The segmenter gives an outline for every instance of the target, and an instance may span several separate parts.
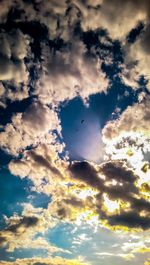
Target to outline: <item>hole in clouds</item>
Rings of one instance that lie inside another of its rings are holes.
[[[129,98],[122,96],[127,88],[124,86],[116,82],[108,92],[107,94],[103,93],[90,96],[89,101],[89,107],[85,106],[83,102],[80,98],[76,98],[68,102],[60,107],[60,114],[59,112],[61,123],[63,140],[66,145],[66,150],[69,154],[69,158],[72,160],[87,160],[95,162],[99,162],[102,161],[103,155],[103,145],[101,137],[101,130],[109,119],[112,118],[112,113],[115,111],[116,107],[119,107],[121,112],[126,108],[126,106],[133,103],[133,98],[130,103]],[[121,85],[120,99],[118,99],[118,92]]]
[[[100,117],[92,111],[91,107],[86,107],[80,99],[76,99],[71,101],[65,106],[61,110],[60,114],[62,129],[62,133],[64,141],[66,145],[66,149],[69,153],[70,159],[78,159],[83,160],[87,159],[88,160],[97,162],[101,160],[103,150],[101,136]]]

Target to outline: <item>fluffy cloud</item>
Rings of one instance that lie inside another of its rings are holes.
[[[24,210],[21,216],[14,215],[9,218],[5,217],[6,226],[5,229],[0,231],[0,245],[1,247],[5,247],[7,252],[12,252],[17,249],[26,249],[30,248],[35,249],[46,250],[48,256],[49,256],[54,253],[59,252],[59,253],[64,252],[69,253],[69,251],[57,247],[48,242],[43,236],[43,235],[35,237],[40,231],[41,235],[44,232],[49,228],[55,226],[56,224],[55,220],[51,217],[46,209],[45,210],[41,208],[34,208],[32,205],[28,204],[24,206]]]
[[[1,61],[0,66],[0,78],[1,82],[0,93],[4,103],[8,100],[20,100],[31,95],[37,98],[24,112],[15,114],[10,123],[3,127],[0,133],[0,148],[19,158],[11,161],[8,166],[11,173],[22,178],[27,177],[32,181],[37,192],[43,192],[51,196],[47,209],[35,209],[30,205],[24,205],[24,210],[21,217],[15,215],[10,218],[6,218],[6,228],[0,232],[0,244],[9,251],[30,246],[35,249],[45,249],[49,255],[56,252],[63,252],[64,250],[50,245],[43,237],[33,238],[39,232],[44,232],[50,227],[55,226],[58,221],[79,222],[82,218],[87,221],[94,216],[97,223],[112,229],[135,229],[145,230],[150,228],[150,203],[148,199],[149,185],[145,180],[149,172],[148,164],[140,164],[140,171],[134,169],[133,150],[128,150],[131,146],[142,155],[149,149],[149,99],[143,100],[139,103],[127,108],[117,120],[108,122],[103,131],[103,139],[106,145],[107,156],[108,160],[98,166],[87,161],[70,163],[65,159],[60,159],[59,155],[64,147],[58,143],[53,131],[56,130],[61,135],[60,123],[56,110],[61,102],[80,96],[86,103],[90,95],[100,92],[107,92],[109,83],[102,69],[102,63],[94,49],[88,50],[76,32],[76,26],[81,27],[80,31],[95,30],[102,27],[107,30],[111,38],[123,40],[134,26],[141,20],[146,24],[149,16],[149,4],[146,0],[137,2],[129,0],[123,2],[118,0],[76,1],[45,1],[29,1],[5,1],[1,1],[0,6],[1,21],[5,30],[5,23],[8,15],[14,22],[7,33],[4,29],[0,34]],[[145,30],[138,40],[129,47],[126,47],[126,63],[130,65],[132,61],[137,60],[136,66],[131,74],[133,81],[137,81],[137,75],[142,74],[149,79],[148,67],[149,63],[149,25],[146,25]],[[33,265],[44,264],[81,264],[77,261],[67,261],[60,258],[46,260],[36,259],[16,260],[13,264],[29,264]],[[46,33],[44,39],[33,36],[27,37],[28,29],[35,23],[41,24]],[[118,152],[124,148],[126,155],[122,155]],[[131,139],[134,133],[138,139]],[[12,264],[11,262],[1,262],[1,264]],[[16,9],[20,15],[15,16]]]
[[[13,116],[12,121],[12,123],[8,124],[4,127],[4,129],[0,134],[0,142],[1,148],[5,149],[8,152],[14,155],[16,155],[27,147],[33,146],[39,144],[37,143],[46,142],[46,136],[48,137],[47,141],[51,139],[49,132],[57,128],[60,133],[60,130],[59,121],[56,113],[52,110],[46,106],[38,102],[33,102],[24,113],[19,113]]]
[[[103,130],[103,137],[104,141],[110,140],[116,138],[120,136],[126,136],[124,135],[135,133],[136,137],[136,133],[140,135],[141,133],[141,135],[149,137],[149,116],[150,118],[149,109],[150,103],[148,97],[147,99],[142,101],[141,103],[137,103],[132,106],[128,107],[121,115],[118,120],[111,121],[107,123]]]
[[[27,69],[24,58],[28,56],[30,40],[28,36],[23,34],[19,29],[13,29],[12,31],[8,32],[2,31],[0,34],[0,48],[1,52],[0,53],[0,80],[4,82],[5,90],[5,95],[2,95],[9,99],[13,100],[20,100],[24,98],[28,97],[28,79],[29,75]],[[15,89],[11,89],[11,85],[16,87]]]
[[[40,145],[33,150],[29,151],[25,153],[24,158],[16,160],[12,160],[9,164],[9,169],[12,174],[20,176],[22,178],[27,176],[34,184],[34,189],[37,192],[43,192],[52,197],[50,201],[47,209],[47,213],[49,216],[58,220],[62,219],[68,221],[76,221],[77,217],[80,213],[85,211],[85,209],[91,207],[90,200],[82,201],[75,193],[68,189],[69,181],[70,183],[69,175],[67,174],[68,162],[64,160],[64,161],[60,159],[55,149],[56,145],[53,150],[51,145]]]
[[[60,102],[65,100],[69,100],[77,96],[81,96],[84,100],[88,99],[89,95],[104,91],[107,91],[108,85],[108,80],[106,79],[104,74],[101,70],[101,63],[99,59],[94,54],[88,54],[86,49],[82,42],[77,39],[74,43],[72,41],[71,47],[61,49],[58,51],[51,51],[49,54],[45,46],[43,52],[44,66],[46,70],[44,74],[39,81],[37,87],[36,92],[40,100],[45,103],[51,103],[56,105]]]
[[[23,158],[21,159],[12,160],[9,164],[9,170],[10,170],[12,174],[17,175],[23,178],[24,177],[28,176],[32,181],[37,191],[42,192],[42,191],[48,194],[50,194],[56,187],[61,180],[64,181],[63,172],[67,166],[67,163],[64,161],[59,159],[58,153],[61,146],[54,145],[50,144],[46,144],[40,145],[33,150],[25,152]]]
[[[73,177],[79,180],[89,186],[90,186],[98,191],[96,198],[96,203],[93,207],[94,210],[96,205],[97,208],[96,211],[99,215],[101,220],[106,220],[110,226],[122,226],[132,228],[137,228],[148,229],[150,218],[149,216],[150,204],[145,197],[145,200],[140,193],[140,191],[135,184],[138,178],[131,169],[130,170],[124,162],[118,161],[112,161],[103,164],[98,167],[90,165],[86,162],[78,162],[73,164],[70,168],[71,173]],[[119,204],[114,206],[116,206],[114,210],[115,214],[111,212],[111,208],[115,205],[112,203],[116,201]],[[106,193],[109,199],[105,202],[105,197]]]
[[[136,3],[132,0],[124,1],[124,2],[117,0],[109,1],[111,0],[103,0],[101,6],[99,5],[98,4],[96,8],[91,6],[91,8],[87,9],[86,10],[84,6],[83,8],[83,19],[81,20],[81,24],[83,28],[85,31],[90,29],[94,30],[98,28],[103,28],[107,29],[109,33],[112,38],[119,38],[119,39],[123,38],[129,33],[131,29],[135,27],[139,21],[144,20],[146,19],[147,15],[147,9],[148,5],[146,1],[140,2],[142,1],[137,1]],[[134,16],[133,18],[133,14],[134,12]]]
[[[47,62],[41,65],[45,70],[41,77],[35,90],[35,93],[42,101],[55,104],[67,99],[71,99],[79,94],[83,99],[87,99],[89,95],[102,91],[106,91],[108,86],[108,82],[100,69],[101,63],[93,54],[89,55],[86,50],[83,44],[77,40],[75,42],[71,39],[74,35],[73,30],[75,27],[77,22],[80,22],[82,29],[86,30],[90,29],[105,28],[107,29],[113,38],[116,38],[124,36],[136,25],[139,20],[146,20],[148,14],[149,6],[146,1],[136,3],[135,5],[134,1],[128,0],[122,4],[120,1],[116,0],[110,2],[109,0],[92,2],[90,1],[73,1],[66,3],[66,1],[59,2],[57,1],[52,1],[50,5],[48,0],[32,3],[21,1],[15,3],[12,0],[12,7],[17,9],[20,14],[16,21],[14,16],[14,21],[24,23],[32,23],[32,20],[39,21],[49,30],[49,34],[48,38],[57,38],[59,37],[72,43],[71,48],[53,51],[46,44],[46,50],[42,56],[47,59]],[[6,80],[15,79],[19,82],[26,81],[21,78],[26,78],[28,74],[23,60],[27,54],[27,46],[29,49],[29,39],[18,30],[17,31],[13,30],[8,34],[2,34],[2,47],[5,40],[6,48],[9,48],[9,55],[3,47],[4,55],[2,52],[2,60],[5,60],[6,69],[2,68],[1,80]],[[22,96],[23,97],[28,96],[28,90],[27,87]],[[14,99],[19,93],[21,99],[21,94],[20,94],[18,89],[16,94],[15,92]],[[18,60],[17,64],[15,65],[14,57]],[[13,98],[13,94],[9,92],[9,97]],[[4,6],[4,2],[1,3],[2,7]],[[34,55],[30,56],[33,60]],[[134,52],[138,50],[133,48]],[[133,11],[135,15],[133,19]],[[40,46],[44,46],[40,42]]]
[[[150,180],[149,177],[149,144],[150,140],[149,131],[149,98],[142,100],[142,103],[137,103],[132,106],[127,108],[120,116],[118,120],[111,121],[107,123],[103,130],[103,138],[106,145],[106,151],[109,158],[117,160],[118,159],[123,159],[127,161],[129,165],[133,168],[135,175],[137,179],[133,181],[136,183],[136,188],[133,184],[134,192],[133,190],[134,196],[129,196],[128,192],[123,195],[128,194],[129,201],[132,206],[134,210],[132,213],[125,213],[121,218],[116,216],[112,217],[110,223],[117,222],[124,222],[128,223],[131,218],[130,225],[140,222],[143,227],[148,227],[149,217],[144,213],[149,212],[148,188]],[[125,190],[129,191],[132,185],[126,188]],[[141,194],[141,199],[137,198],[137,194]],[[138,216],[138,210],[141,211],[141,216]],[[108,170],[110,171],[111,167],[109,166]]]
[[[98,165],[87,162],[74,162],[68,166],[68,162],[62,160],[55,154],[57,154],[54,149],[52,154],[51,145],[42,145],[28,152],[21,160],[10,161],[9,168],[12,174],[21,176],[22,177],[28,176],[33,181],[36,191],[40,192],[44,192],[52,196],[52,200],[49,204],[48,211],[54,218],[62,219],[68,221],[76,221],[84,212],[91,216],[94,215],[98,216],[100,222],[104,223],[104,219],[111,227],[119,227],[148,229],[150,218],[149,216],[150,204],[146,196],[140,192],[143,190],[143,182],[139,182],[140,178],[138,174],[136,174],[128,164],[120,160],[108,161]],[[81,195],[85,190],[85,196]]]
[[[139,103],[137,103],[132,106],[128,107],[120,116],[117,120],[113,120],[108,122],[103,129],[102,133],[103,137],[103,141],[105,142],[105,150],[109,158],[114,159],[126,159],[129,163],[136,171],[141,177],[141,181],[144,177],[147,183],[148,184],[150,180],[148,176],[149,174],[149,146],[150,142],[149,127],[149,97],[148,97],[144,99]],[[146,179],[147,175],[147,181]],[[145,173],[145,178],[144,176]]]
[[[67,2],[63,0],[60,4],[60,2],[55,0],[50,3],[46,0],[42,1],[39,1],[32,3],[22,1],[18,1],[14,2],[7,1],[7,5],[5,6],[3,0],[1,4],[3,15],[3,21],[7,19],[8,12],[11,8],[15,6],[19,10],[24,10],[20,16],[20,20],[25,22],[28,21],[33,21],[33,19],[39,21],[47,26],[49,30],[50,36],[55,38],[60,36],[64,39],[68,39],[70,33],[76,22],[80,22],[83,30],[87,30],[91,29],[94,30],[102,27],[107,29],[113,38],[118,38],[123,37],[128,34],[129,31],[136,26],[137,22],[143,20],[147,20],[149,13],[149,4],[146,0],[142,1],[137,1],[129,0],[122,3],[121,1],[117,0],[110,1],[110,0],[84,1],[79,0],[75,1],[74,0]]]

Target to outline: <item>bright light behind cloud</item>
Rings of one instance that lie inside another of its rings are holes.
[[[91,117],[89,117],[85,118],[84,122],[80,128],[79,132],[78,133],[76,142],[76,146],[75,148],[78,155],[80,157],[85,160],[87,160],[95,162],[99,162],[103,160],[104,150],[104,146],[102,140],[100,124],[98,117],[94,117],[94,115]]]
[[[104,205],[107,209],[107,211],[111,213],[116,212],[116,210],[119,210],[119,203],[116,201],[114,201],[110,200],[106,194],[103,195],[104,199]]]

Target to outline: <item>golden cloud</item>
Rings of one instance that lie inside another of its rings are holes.
[[[40,258],[24,259],[18,259],[15,261],[10,262],[6,261],[1,261],[0,265],[89,265],[89,263],[85,263],[80,261],[76,259],[77,260],[70,260],[64,259],[60,257],[57,257],[53,258]]]

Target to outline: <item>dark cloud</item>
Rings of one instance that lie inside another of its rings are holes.
[[[82,208],[84,204],[84,202],[82,202],[82,200],[72,196],[73,197],[69,197],[69,198],[64,200],[65,203],[73,206],[77,208]]]
[[[2,245],[6,240],[4,236],[0,236],[0,245]]]
[[[125,163],[120,161],[111,161],[107,163],[103,163],[105,164],[101,166],[101,172],[105,175],[107,179],[112,179],[112,178],[118,181],[130,183],[130,184],[135,182],[137,178],[131,169],[127,169],[129,168],[125,167]]]
[[[100,172],[106,177],[106,183],[110,181],[112,182],[114,179],[116,182],[115,186],[114,184],[113,186],[112,183],[105,188],[107,193],[109,194],[110,198],[114,199],[121,198],[129,201],[133,194],[138,194],[138,189],[135,185],[135,182],[138,178],[133,171],[129,168],[127,166],[124,162],[120,161],[111,161],[103,164],[102,165],[100,168]]]
[[[33,216],[24,216],[17,219],[15,221],[15,218],[11,220],[10,218],[8,225],[5,229],[0,231],[0,243],[1,247],[5,246],[5,244],[11,245],[11,240],[15,241],[18,236],[18,238],[23,234],[29,234],[27,233],[35,227],[38,226],[39,220],[37,217]]]
[[[98,190],[99,192],[96,196],[96,204],[97,210],[96,210],[100,217],[100,219],[106,219],[110,225],[122,225],[126,226],[130,228],[139,227],[143,229],[148,229],[150,217],[149,218],[150,207],[150,203],[146,199],[142,198],[139,190],[134,183],[137,181],[138,177],[126,164],[124,161],[111,161],[104,163],[96,168],[95,166],[86,162],[73,162],[69,169],[72,177],[79,180],[89,186]],[[121,207],[121,211],[120,214],[111,214],[103,210],[104,199],[102,195],[107,194],[108,198],[113,201],[122,200],[127,206]],[[142,217],[142,212],[147,214]],[[115,184],[113,184],[113,180],[116,180]],[[105,178],[101,178],[102,175]]]
[[[22,226],[26,229],[27,228],[36,226],[39,220],[37,217],[29,217],[23,216],[25,217],[21,218],[17,224],[12,224],[8,226],[7,231],[9,231],[13,233],[17,233],[19,228],[21,227],[19,226]]]
[[[150,212],[150,202],[146,200],[141,198],[142,199],[138,199],[134,197],[131,199],[131,202],[133,206],[137,212],[142,211],[146,211],[148,215]]]
[[[103,188],[103,182],[98,176],[96,169],[92,165],[85,161],[83,162],[76,162],[72,163],[72,164],[69,168],[70,172],[73,177],[82,181],[94,188],[100,189]]]
[[[134,193],[138,193],[138,189],[135,187],[134,183],[137,179],[137,177],[132,170],[127,167],[124,162],[118,161],[113,161],[107,162],[103,164],[96,169],[93,165],[85,161],[83,162],[76,162],[72,163],[69,169],[73,177],[82,181],[94,188],[98,189],[100,191],[104,191],[108,193],[111,197],[115,198],[120,197],[125,197],[129,195],[124,194],[124,190],[127,190],[127,194],[134,192]],[[115,180],[117,181],[115,185],[114,187],[111,182],[114,180]],[[106,181],[111,181],[110,186],[106,184],[108,182]],[[105,180],[101,178],[102,174],[105,178]]]
[[[126,213],[122,213],[119,215],[113,215],[109,217],[108,217],[107,221],[108,219],[109,224],[114,226],[118,225],[122,225],[131,228],[142,228],[143,230],[148,229],[149,229],[150,225],[150,217],[144,217],[137,214],[139,213],[133,212]]]
[[[32,265],[46,265],[46,263],[38,262],[37,262]]]
[[[32,151],[28,153],[29,155],[35,162],[36,163],[40,166],[47,168],[48,170],[52,170],[51,171],[54,175],[58,175],[58,176],[62,177],[62,174],[61,173],[56,167],[52,166],[52,164],[50,159],[49,157],[49,161],[41,155],[37,154],[35,153],[37,152]]]
[[[141,47],[144,51],[145,53],[150,54],[150,46],[149,48],[150,40],[150,25],[149,23],[146,27],[146,28],[142,35],[141,33],[141,35],[140,38],[141,36]]]

